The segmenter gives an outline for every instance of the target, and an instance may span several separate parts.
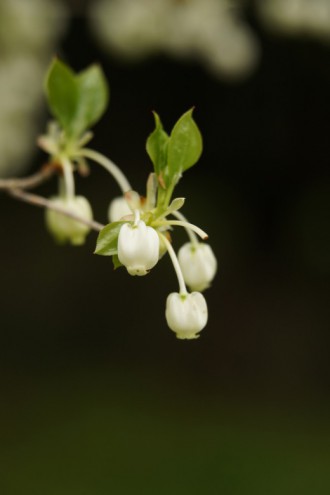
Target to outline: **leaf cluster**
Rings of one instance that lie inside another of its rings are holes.
[[[108,104],[109,96],[109,90],[107,82],[102,70],[99,65],[95,64],[90,66],[83,71],[76,74],[71,68],[56,58],[54,58],[47,73],[45,81],[45,90],[50,110],[53,115],[58,121],[65,134],[68,139],[76,139],[80,136],[101,118]]]
[[[154,111],[155,126],[154,130],[147,139],[146,148],[148,154],[153,164],[156,175],[160,186],[164,189],[171,188],[177,183],[183,172],[190,168],[197,162],[201,155],[203,146],[201,134],[192,116],[193,108],[182,115],[176,123],[173,128],[169,136],[164,129],[159,116]]]

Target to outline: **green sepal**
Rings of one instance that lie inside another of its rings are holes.
[[[91,126],[97,122],[104,112],[108,104],[109,94],[108,86],[102,70],[98,65],[93,65],[76,75],[66,64],[55,58],[52,63],[47,73],[45,83],[45,90],[51,112],[58,121],[68,137],[78,137]]]
[[[118,251],[117,247],[118,239],[119,232],[122,226],[125,222],[112,222],[104,227],[100,232],[97,239],[96,248],[94,254],[106,256],[112,256],[116,255]]]
[[[181,116],[174,126],[171,133],[168,145],[168,171],[170,178],[172,178],[180,174],[191,167],[197,162],[201,155],[203,146],[201,134],[192,116],[193,108],[192,108]]]
[[[120,262],[117,254],[116,254],[112,256],[113,265],[115,270],[123,266],[124,265]]]
[[[185,198],[175,198],[170,204],[167,209],[166,211],[166,215],[168,215],[178,210],[183,206],[185,202]]]
[[[146,143],[146,149],[149,156],[153,164],[155,172],[158,177],[163,176],[167,163],[167,150],[169,139],[168,134],[164,130],[160,118],[156,112],[153,112],[154,117],[155,121],[155,129],[149,136]]]

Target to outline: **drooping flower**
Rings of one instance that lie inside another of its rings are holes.
[[[121,228],[118,238],[118,257],[120,262],[126,267],[128,272],[132,275],[137,275],[142,276],[147,274],[151,268],[155,266],[159,258],[159,237],[155,229],[146,225],[144,221],[139,220],[133,224],[125,223]]]
[[[198,291],[202,291],[209,287],[217,271],[217,260],[209,244],[194,242],[188,242],[181,247],[178,253],[178,258],[185,282],[189,286],[191,290]]]
[[[89,226],[64,214],[51,209],[46,209],[45,214],[46,226],[57,242],[62,244],[68,242],[74,245],[80,245],[84,243],[87,235],[91,230]],[[56,206],[60,207],[86,220],[91,221],[93,217],[92,209],[87,199],[82,196],[77,196],[70,198],[63,198],[59,196],[55,196],[51,198],[51,202]]]
[[[108,213],[108,218],[110,222],[115,222],[128,215],[131,215],[132,213],[131,209],[130,209],[124,196],[120,196],[112,200],[109,206]]]
[[[194,292],[190,294],[171,293],[167,298],[165,315],[169,328],[176,333],[177,338],[182,339],[194,339],[199,337],[198,333],[205,327],[208,317],[208,311],[206,302],[204,296],[198,292]]]

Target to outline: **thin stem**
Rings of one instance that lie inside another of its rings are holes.
[[[71,161],[65,157],[64,156],[61,160],[62,167],[65,187],[65,198],[70,199],[74,198],[75,194],[75,187],[74,178]]]
[[[180,178],[180,175],[175,175],[170,185],[165,189],[161,188],[163,187],[158,188],[157,207],[157,214],[159,215],[166,210],[170,202],[174,189]]]
[[[105,168],[114,178],[118,184],[123,194],[133,189],[132,188],[126,177],[122,172],[119,167],[115,164],[109,159],[100,153],[88,148],[84,148],[77,152],[76,156],[80,156],[91,159],[97,163]]]
[[[140,211],[137,209],[135,209],[134,212],[134,227],[138,227],[137,226],[140,220]]]
[[[158,233],[159,235],[165,244],[165,245],[170,256],[176,273],[179,285],[179,289],[180,295],[185,295],[188,293],[186,287],[181,269],[179,263],[178,259],[173,248],[171,244],[166,237],[166,236],[159,232]]]
[[[91,220],[87,220],[61,206],[55,205],[52,201],[45,198],[41,196],[26,192],[22,190],[18,189],[9,189],[8,193],[15,198],[24,202],[40,207],[51,209],[71,218],[79,222],[88,226],[95,231],[99,231],[105,226],[98,222]]]
[[[53,177],[56,172],[58,168],[56,164],[50,163],[43,166],[40,171],[30,176],[23,178],[16,178],[0,179],[0,189],[4,189],[4,190],[17,188],[22,189],[27,189],[36,187]]]
[[[153,226],[170,226],[175,225],[184,227],[186,229],[190,229],[195,232],[204,240],[208,239],[208,235],[203,230],[196,226],[188,222],[179,220],[165,220],[163,221],[158,221],[154,222]]]
[[[191,228],[185,227],[184,227],[190,240],[192,244],[196,246],[198,243],[198,239],[195,233]],[[188,223],[188,222],[186,218],[181,212],[177,211],[174,211],[170,213],[180,220],[184,222]]]
[[[156,174],[154,173],[150,173],[148,177],[146,190],[147,189],[146,199],[147,203],[146,204],[146,210],[150,210],[154,208],[156,204],[157,190],[157,181]]]

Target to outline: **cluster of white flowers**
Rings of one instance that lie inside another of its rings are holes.
[[[14,175],[25,167],[37,135],[37,130],[34,124],[36,110],[41,107],[43,94],[41,81],[56,39],[65,26],[65,16],[62,4],[52,0],[1,0],[0,5],[0,144],[1,151],[0,160],[0,176]]]
[[[185,202],[184,198],[173,198],[174,189],[185,171],[197,163],[202,151],[202,136],[192,116],[193,109],[188,110],[178,120],[173,127],[170,135],[164,130],[159,116],[154,112],[155,128],[147,139],[146,150],[153,165],[154,172],[150,173],[147,180],[145,198],[134,190],[120,168],[104,155],[86,146],[93,134],[88,130],[89,124],[99,118],[107,103],[107,89],[101,69],[94,65],[77,75],[67,66],[58,60],[53,60],[45,83],[48,91],[50,107],[58,120],[50,122],[46,134],[39,137],[38,145],[50,155],[49,161],[58,173],[58,195],[42,202],[46,209],[45,219],[48,229],[57,242],[78,245],[83,243],[92,227],[99,231],[95,253],[104,256],[111,256],[115,267],[123,266],[131,276],[146,276],[167,252],[171,259],[178,281],[179,291],[168,295],[165,313],[168,325],[179,339],[194,339],[205,326],[208,318],[207,304],[201,292],[209,287],[217,271],[217,261],[210,246],[200,242],[198,236],[204,241],[209,237],[201,228],[189,222],[180,211]],[[90,167],[86,160],[92,160],[107,170],[119,185],[122,195],[113,199],[108,209],[109,224],[103,225],[93,220],[92,210],[86,198],[75,194],[75,171],[83,173]],[[68,117],[66,110],[70,92],[67,96],[66,105],[62,105],[62,91],[58,92],[58,81],[65,83],[69,80],[72,87],[81,89],[72,92],[71,96],[77,110]],[[189,242],[182,246],[177,256],[172,245],[171,232],[176,225],[184,228],[189,236]],[[96,114],[93,113],[96,92],[99,92],[99,108]],[[81,80],[89,82],[83,85],[84,91],[81,85]]]
[[[117,248],[119,261],[131,276],[146,276],[167,250],[171,258],[179,283],[179,292],[171,293],[167,298],[165,315],[169,327],[179,339],[195,339],[206,324],[208,319],[208,313],[206,301],[201,292],[209,287],[217,271],[217,263],[215,255],[209,245],[198,241],[194,231],[201,232],[204,238],[204,233],[199,228],[188,223],[180,213],[174,212],[179,221],[162,220],[161,222],[152,222],[153,226],[147,225],[141,216],[146,217],[151,213],[144,208],[136,209],[138,195],[133,191],[129,191],[123,197],[115,198],[110,204],[109,210],[113,213],[111,220],[115,222],[124,221],[119,232]],[[50,232],[59,243],[69,242],[74,245],[82,244],[90,230],[88,226],[51,209],[46,209],[46,223]],[[55,197],[51,199],[54,205],[62,207],[86,220],[92,220],[92,211],[87,199],[81,196],[67,195],[68,187],[65,195]],[[187,229],[191,241],[182,246],[177,257],[165,232],[174,224],[181,225]],[[192,292],[187,291],[186,284]]]
[[[95,34],[109,50],[131,60],[138,59],[156,53],[168,53],[177,57],[184,57],[199,60],[217,76],[221,78],[232,79],[244,78],[250,75],[256,66],[260,57],[260,46],[257,35],[252,29],[246,19],[246,0],[97,0],[91,5],[90,17]],[[260,21],[272,31],[292,36],[309,36],[328,42],[330,38],[330,0],[254,0],[251,5]]]
[[[259,58],[259,45],[251,30],[240,14],[237,3],[226,0],[99,0],[91,6],[90,16],[96,33],[104,45],[130,59],[139,58],[157,52],[167,52],[177,56],[194,58],[199,60],[215,73],[223,77],[235,78],[247,76],[254,68]]]
[[[126,268],[130,275],[144,276],[155,266],[166,250],[170,255],[179,283],[179,292],[172,293],[168,296],[166,304],[166,318],[169,328],[176,333],[178,339],[192,339],[197,338],[199,333],[206,325],[208,318],[207,304],[201,292],[209,287],[217,271],[217,260],[209,244],[199,242],[194,231],[200,232],[198,228],[188,223],[181,213],[177,211],[171,213],[180,220],[176,222],[167,221],[153,222],[154,226],[149,226],[140,218],[149,214],[143,207],[139,210],[134,208],[138,206],[137,193],[131,191],[123,197],[115,198],[110,205],[111,221],[119,221],[126,220],[120,230],[118,240],[118,259]],[[166,230],[173,224],[181,225],[186,228],[191,241],[182,246],[177,257],[171,244],[166,235]],[[192,292],[188,294],[186,284]]]

